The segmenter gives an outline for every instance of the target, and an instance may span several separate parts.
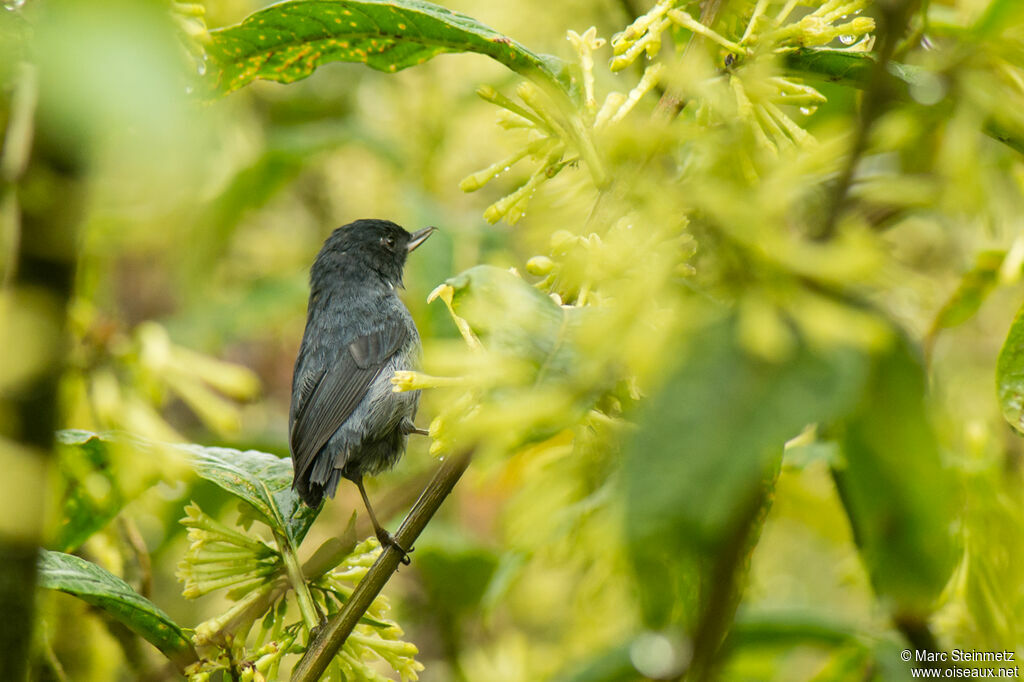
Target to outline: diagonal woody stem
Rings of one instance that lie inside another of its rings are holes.
[[[390,545],[384,549],[376,561],[358,585],[342,610],[331,618],[310,644],[305,654],[293,671],[292,682],[314,682],[319,679],[337,654],[356,625],[400,565],[403,553]],[[425,489],[395,534],[396,541],[403,547],[411,547],[452,490],[471,460],[472,450],[468,450],[446,459]]]

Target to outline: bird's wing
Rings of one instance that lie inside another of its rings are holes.
[[[364,397],[368,388],[389,358],[402,347],[408,336],[405,326],[399,321],[357,338],[338,353],[336,359],[319,374],[310,374],[301,387],[295,405],[290,427],[290,441],[296,479],[303,477],[311,466],[316,455],[349,416]]]

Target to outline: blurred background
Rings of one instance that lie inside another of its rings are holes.
[[[1020,440],[1004,422],[994,385],[995,365],[1022,296],[1024,166],[1019,153],[981,130],[1018,101],[1023,53],[1012,25],[1008,39],[929,53],[924,41],[961,40],[952,30],[918,37],[902,58],[940,76],[942,112],[930,107],[933,84],[887,110],[873,130],[854,194],[872,228],[850,227],[835,251],[790,251],[803,265],[790,268],[773,228],[813,215],[838,168],[821,159],[841,158],[862,102],[854,87],[815,81],[828,101],[789,114],[820,141],[814,157],[776,156],[755,192],[731,148],[749,138],[695,116],[684,131],[665,135],[677,149],[653,171],[636,162],[659,92],[648,93],[638,104],[635,123],[605,140],[613,173],[651,173],[619,200],[653,220],[684,222],[686,273],[651,281],[652,309],[636,313],[645,323],[663,314],[669,321],[648,349],[615,337],[641,388],[608,392],[625,397],[613,417],[639,423],[651,438],[575,424],[514,443],[475,462],[385,591],[429,681],[678,679],[694,652],[686,617],[652,617],[651,599],[669,611],[685,609],[677,587],[657,586],[661,571],[635,559],[637,535],[627,524],[646,517],[628,500],[658,482],[631,474],[629,466],[672,467],[662,452],[687,436],[657,412],[700,386],[721,387],[712,410],[741,414],[722,431],[771,418],[772,407],[757,398],[823,401],[845,389],[815,375],[792,393],[756,392],[763,374],[687,378],[660,393],[690,348],[670,341],[718,318],[705,305],[742,310],[737,355],[709,359],[734,369],[736,357],[782,362],[789,338],[806,334],[876,350],[873,323],[800,294],[809,279],[866,300],[926,363],[927,406],[942,483],[908,454],[918,508],[939,510],[906,533],[940,524],[952,539],[935,551],[941,589],[906,623],[877,577],[856,536],[834,474],[843,435],[807,429],[787,447],[755,549],[742,552],[746,586],[727,656],[714,674],[737,680],[907,679],[897,654],[912,631],[944,649],[1020,650],[1024,594]],[[481,55],[442,55],[414,69],[384,75],[359,64],[330,64],[289,85],[260,81],[222,98],[203,96],[204,65],[186,51],[198,10],[178,3],[7,1],[0,12],[3,154],[4,357],[0,389],[12,392],[33,369],[66,357],[59,383],[58,428],[124,431],[154,440],[258,450],[285,457],[292,368],[305,322],[309,265],[331,230],[356,218],[386,218],[413,230],[431,224],[441,228],[407,263],[403,296],[424,338],[428,372],[468,352],[445,305],[426,296],[445,280],[480,263],[515,269],[534,284],[547,272],[531,257],[554,254],[552,235],[562,230],[586,236],[593,191],[585,168],[573,166],[541,188],[516,224],[485,222],[483,210],[527,180],[530,171],[516,166],[473,194],[459,190],[460,179],[520,150],[521,141],[496,126],[496,107],[475,94],[482,83],[510,94],[522,78]],[[222,595],[186,600],[174,571],[189,545],[180,519],[190,499],[214,517],[233,519],[237,502],[182,468],[127,456],[109,463],[124,509],[74,551],[128,581],[182,625],[194,626],[230,605]],[[162,665],[156,651],[67,594],[40,592],[32,668],[36,679],[114,680],[156,675]],[[638,0],[443,1],[537,51],[576,61],[568,29],[610,38],[651,8]],[[50,293],[12,286],[18,252],[40,215],[74,223],[75,268],[67,299],[66,349],[48,347]],[[385,525],[395,528],[437,466],[428,439],[413,439],[399,466],[367,483]],[[63,454],[50,472],[43,546],[59,549],[61,505],[77,489],[104,500],[111,481]],[[358,512],[361,535],[369,535],[356,488],[343,483],[299,550],[303,559]],[[264,4],[255,0],[207,0],[204,21],[210,29],[237,23]],[[971,25],[989,2],[924,2],[949,25]],[[608,47],[596,59],[597,91],[632,89],[642,70],[607,71]],[[19,108],[36,102],[35,160],[18,163]],[[452,395],[427,389],[420,404],[423,426],[446,410]],[[582,345],[611,374],[619,374],[612,351]],[[668,546],[654,564],[671,564],[699,546]],[[622,300],[644,299],[644,280],[634,272]],[[686,180],[687,149],[710,175]],[[851,371],[859,380],[885,372],[870,362]],[[641,269],[650,251],[618,251]],[[662,395],[653,413],[632,401]],[[577,285],[559,301],[583,303]],[[12,516],[33,508],[12,497]],[[13,424],[18,414],[7,405],[0,419]],[[19,296],[49,300],[18,308]],[[964,288],[965,272],[982,283]]]

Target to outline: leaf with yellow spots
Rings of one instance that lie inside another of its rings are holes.
[[[214,90],[224,93],[234,91],[257,79],[288,83],[310,76],[318,66],[331,62],[361,62],[380,71],[395,72],[424,62],[440,54],[466,52],[484,54],[525,76],[547,82],[566,92],[570,91],[570,79],[564,64],[555,57],[537,54],[470,17],[427,2],[416,0],[290,0],[260,10],[236,25],[212,31],[207,50],[213,68],[207,72]]]

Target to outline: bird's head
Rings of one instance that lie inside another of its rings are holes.
[[[314,282],[327,278],[335,278],[340,274],[357,275],[377,275],[386,283],[392,286],[401,286],[403,269],[407,256],[430,236],[437,228],[430,226],[411,234],[392,221],[373,219],[360,219],[335,230],[326,241],[313,265],[312,278]]]

